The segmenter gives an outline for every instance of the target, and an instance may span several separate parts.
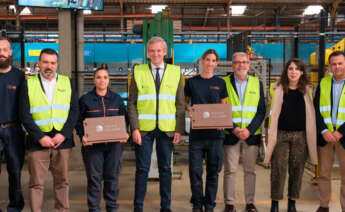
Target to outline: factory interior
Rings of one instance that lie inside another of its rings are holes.
[[[174,0],[93,0],[100,4],[92,8],[85,7],[80,3],[77,7],[63,8],[56,4],[57,0],[47,0],[47,5],[34,5],[39,0],[0,0],[0,36],[7,37],[11,42],[13,65],[23,71],[28,79],[40,73],[37,64],[42,49],[50,48],[59,52],[59,73],[69,76],[74,83],[79,97],[94,88],[94,70],[105,65],[110,73],[110,89],[120,95],[127,106],[132,75],[136,65],[148,63],[147,42],[152,36],[160,36],[167,42],[167,51],[165,62],[180,66],[183,82],[201,72],[202,66],[201,56],[207,49],[215,49],[219,56],[219,61],[214,74],[222,78],[232,73],[232,55],[236,52],[246,52],[250,60],[249,74],[258,77],[263,85],[266,108],[266,117],[261,126],[262,135],[255,167],[256,175],[255,205],[260,212],[269,212],[271,207],[270,184],[270,165],[263,163],[267,147],[270,84],[278,80],[286,62],[293,58],[298,58],[306,64],[307,77],[315,90],[322,76],[328,76],[329,56],[336,51],[345,51],[345,0]],[[189,134],[191,129],[189,116],[186,112],[186,128],[179,143],[173,146],[172,167],[171,210],[177,212],[192,211],[190,183],[188,161]],[[88,211],[87,194],[87,180],[81,152],[81,141],[74,131],[75,144],[69,162],[70,212]],[[133,205],[136,164],[135,147],[131,138],[123,145],[122,164],[119,179],[118,212],[133,211]],[[306,161],[300,195],[296,202],[297,212],[315,212],[319,206],[318,184],[319,166]],[[159,178],[156,151],[155,147],[152,156],[144,208],[146,212],[160,211]],[[329,209],[333,212],[341,211],[341,196],[340,192],[341,180],[339,162],[336,157],[332,171],[332,188]],[[5,211],[9,203],[8,192],[8,177],[6,169],[6,159],[2,154],[3,159],[0,177],[0,210]],[[240,165],[237,170],[236,197],[236,211],[245,211],[246,203],[244,192],[243,169]],[[44,201],[42,211],[47,212],[54,211],[54,197],[53,178],[50,173],[45,181]],[[23,212],[30,211],[29,196],[29,171],[25,161],[22,173],[22,187],[25,203]],[[224,212],[223,179],[224,169],[219,174],[218,189],[214,211]],[[285,184],[284,198],[280,202],[280,211],[287,211],[287,184]],[[105,201],[101,200],[101,211],[106,211]],[[78,4],[78,0],[68,0],[69,4]],[[206,179],[206,172],[204,168],[203,178]]]

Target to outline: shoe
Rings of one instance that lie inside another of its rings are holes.
[[[279,212],[279,202],[276,200],[272,200],[271,205],[271,210],[269,211],[274,212]]]
[[[192,212],[202,212],[202,209],[200,208],[193,208]]]
[[[258,211],[254,204],[250,203],[252,204],[247,204],[245,210],[247,212],[258,212]]]
[[[205,208],[205,212],[214,212],[214,209],[212,208]]]
[[[297,212],[296,209],[295,204],[295,200],[288,199],[288,210],[286,211],[291,212]]]
[[[160,212],[171,212],[173,211],[169,208],[162,208],[161,207]]]
[[[226,205],[224,211],[225,212],[236,212],[236,209],[234,205]]]
[[[317,210],[316,212],[329,212],[329,208],[323,207],[320,206]]]

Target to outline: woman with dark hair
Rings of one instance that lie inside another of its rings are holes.
[[[189,171],[192,195],[191,202],[193,205],[193,212],[201,212],[203,207],[205,207],[205,212],[213,212],[218,186],[218,175],[221,170],[222,164],[222,142],[224,138],[224,134],[223,129],[201,130],[196,130],[192,129],[190,133],[189,156]],[[187,111],[191,112],[191,105],[198,104],[226,104],[226,99],[228,96],[225,81],[222,79],[214,75],[214,70],[218,63],[219,57],[215,50],[209,48],[203,55],[201,59],[202,65],[202,69],[200,74],[191,78],[186,81],[185,90],[185,106]],[[206,170],[207,174],[206,179],[206,189],[203,193],[203,184],[202,180],[203,170],[203,158],[206,154]]]
[[[95,88],[81,97],[79,101],[80,116],[76,128],[78,136],[79,135],[83,145],[82,148],[82,154],[87,177],[87,193],[88,207],[90,212],[101,212],[100,203],[102,191],[102,181],[104,182],[103,189],[103,194],[106,205],[106,212],[116,212],[118,207],[117,200],[119,194],[118,179],[120,172],[122,160],[122,143],[127,141],[94,144],[88,143],[84,134],[83,121],[87,118],[97,117],[120,116],[122,115],[126,117],[126,110],[122,99],[118,94],[111,91],[108,86],[109,86],[110,79],[108,69],[100,68],[94,72],[94,80]]]
[[[313,165],[317,163],[316,143],[316,129],[315,112],[312,100],[312,89],[308,82],[304,63],[296,57],[288,61],[277,85],[273,86],[271,101],[270,124],[268,138],[268,143],[264,163],[271,163],[271,197],[272,201],[271,212],[279,212],[278,201],[283,199],[283,194],[287,168],[289,173],[288,188],[288,212],[296,212],[295,200],[299,198],[300,191],[305,162],[309,154],[310,161]]]

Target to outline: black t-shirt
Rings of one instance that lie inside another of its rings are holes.
[[[298,90],[294,90],[288,89],[288,93],[284,93],[283,100],[282,108],[280,114],[278,122],[278,129],[280,130],[293,131],[304,131],[306,128],[306,118],[305,103],[303,94]]]
[[[5,123],[14,122],[18,120],[18,107],[19,99],[20,87],[22,83],[25,79],[24,73],[14,67],[12,67],[12,68],[9,72],[5,73],[0,73],[0,94],[1,98],[0,111],[1,111],[0,116],[0,123]]]
[[[207,79],[203,78],[199,75],[191,78],[186,81],[185,90],[185,96],[190,97],[191,101],[191,105],[198,104],[213,104],[220,103],[221,99],[228,97],[225,81],[217,76],[213,76],[212,78]],[[195,130],[191,129],[190,135],[191,139],[203,139],[224,138],[224,132],[217,130]]]

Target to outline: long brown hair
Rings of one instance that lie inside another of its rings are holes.
[[[288,71],[289,66],[293,63],[299,68],[297,69],[303,73],[299,79],[297,89],[303,94],[305,94],[306,87],[309,83],[309,82],[306,75],[306,67],[304,63],[300,59],[296,58],[291,58],[286,64],[282,73],[278,84],[281,85],[282,85],[284,93],[288,93],[289,86]]]

